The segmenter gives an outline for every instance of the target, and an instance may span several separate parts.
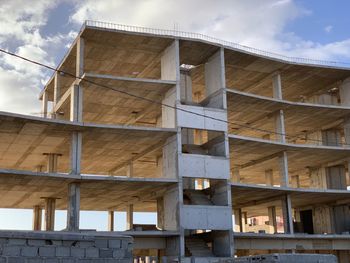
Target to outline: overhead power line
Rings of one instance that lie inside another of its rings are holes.
[[[147,98],[130,93],[126,91],[116,89],[116,88],[101,84],[88,79],[85,79],[72,73],[61,70],[42,63],[14,53],[0,48],[0,52],[4,53],[11,56],[18,58],[25,61],[61,74],[66,75],[71,77],[93,85],[107,89],[113,90],[122,94],[129,96],[152,103],[169,108],[192,114],[198,116],[217,121],[238,126],[243,128],[261,132],[274,134],[279,136],[283,136],[286,138],[306,140],[305,139],[304,137],[296,136],[290,136],[285,133],[282,133],[259,128],[251,127],[251,126],[233,122],[205,115],[171,105],[160,102]],[[323,143],[322,140],[313,139],[309,138],[311,139],[306,139],[309,141],[319,142]],[[350,146],[350,144],[343,143],[342,145]]]

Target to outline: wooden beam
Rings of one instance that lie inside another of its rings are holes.
[[[114,231],[114,212],[115,211],[112,210],[108,211],[108,231]]]

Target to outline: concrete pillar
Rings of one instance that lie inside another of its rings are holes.
[[[166,80],[174,80],[174,81],[178,80],[179,76],[178,76],[180,68],[179,67],[179,43],[176,39],[170,46],[165,49],[162,55],[161,60],[161,79]]]
[[[293,188],[300,188],[300,179],[299,175],[293,175],[291,178],[291,183]]]
[[[80,205],[80,184],[78,183],[70,183],[68,186],[68,199],[67,220],[67,230],[70,231],[78,231],[79,229],[79,225]]]
[[[157,228],[163,230],[164,228],[164,201],[163,197],[159,197],[161,198],[157,198]]]
[[[56,198],[51,198],[47,197],[49,198],[44,198],[45,200],[45,207],[44,226],[44,230],[47,231],[52,231],[54,230],[55,220],[55,210]]]
[[[286,136],[284,120],[284,114],[283,110],[280,110],[276,112],[275,117],[275,136],[276,140],[281,142],[284,143],[286,142]]]
[[[240,173],[240,169],[238,167],[234,167],[232,173],[233,177],[233,181],[236,183],[240,183],[241,182]]]
[[[39,231],[41,230],[42,222],[42,208],[38,205],[37,205],[33,207],[33,230],[35,231]]]
[[[293,234],[294,232],[293,224],[292,211],[291,198],[289,194],[286,194],[282,200],[282,211],[284,227],[284,232],[286,233]]]
[[[54,77],[54,91],[53,102],[53,106],[55,106],[59,100],[61,96],[61,87],[60,78],[61,78],[60,74],[56,72],[55,76]]]
[[[84,39],[81,37],[79,37],[77,41],[77,48],[76,65],[76,75],[77,77],[81,77],[84,73],[84,59],[85,43]]]
[[[247,212],[242,212],[242,219],[243,223],[242,224],[243,232],[247,231],[246,230],[246,226],[248,223],[248,221]]]
[[[350,77],[349,77],[343,81],[339,87],[340,102],[342,106],[350,106]]]
[[[224,50],[220,48],[215,54],[211,56],[205,64],[205,78],[206,98],[214,94],[216,95],[209,100],[207,106],[215,108],[226,108],[226,102],[223,98],[225,83],[225,78],[224,55]],[[223,92],[216,93],[222,89]]]
[[[180,73],[180,94],[181,102],[185,104],[193,101],[192,94],[192,82],[191,75],[189,70],[181,70]]]
[[[44,91],[42,99],[42,116],[45,118],[47,118],[48,110],[48,95],[47,91]]]
[[[131,160],[126,166],[126,176],[129,177],[133,177],[134,171],[133,167],[133,163]]]
[[[73,132],[72,134],[72,138],[70,154],[71,162],[71,172],[69,173],[79,175],[81,171],[81,164],[82,144],[82,133],[80,132]]]
[[[70,108],[70,121],[77,122],[82,122],[83,120],[83,89],[81,85],[74,85],[71,87]]]
[[[126,209],[127,219],[127,230],[132,230],[133,228],[133,205],[131,204],[132,205],[128,205]]]
[[[235,225],[238,226],[238,230],[239,232],[243,232],[243,226],[242,209],[240,208],[236,209],[234,209]]]
[[[56,173],[58,170],[58,157],[62,155],[61,154],[51,153],[45,153],[43,154],[47,156],[47,167],[46,172],[51,173]]]
[[[279,73],[275,73],[272,78],[273,82],[273,97],[277,99],[282,99],[282,90],[281,77]]]
[[[108,211],[108,231],[114,231],[114,211]]]
[[[273,174],[273,170],[271,169],[267,169],[269,170],[265,170],[265,175],[266,185],[269,186],[273,186],[274,184]]]
[[[270,226],[271,226],[273,230],[273,233],[277,233],[277,227],[276,212],[276,208],[275,206],[271,206],[269,207],[268,208],[269,225]]]
[[[287,152],[283,151],[281,154],[278,158],[279,169],[281,182],[281,186],[286,187],[290,186],[289,185],[289,180],[288,165],[288,161]]]

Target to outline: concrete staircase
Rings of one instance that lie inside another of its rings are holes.
[[[196,205],[213,205],[209,198],[203,191],[199,190],[190,190],[188,189],[184,191],[184,194],[190,199],[191,203],[191,204]]]
[[[200,238],[194,237],[189,237],[185,239],[186,249],[188,251],[191,256],[198,257],[214,257],[214,255],[204,240]]]

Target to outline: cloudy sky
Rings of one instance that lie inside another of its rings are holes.
[[[350,62],[350,20],[349,16],[350,2],[346,0],[218,0],[107,0],[102,1],[96,0],[35,0],[31,1],[21,0],[0,0],[0,47],[52,66],[57,65],[74,39],[83,22],[87,19],[111,22],[115,23],[169,29],[176,28],[180,30],[200,33],[261,49],[291,56],[336,61]],[[41,68],[7,56],[0,53],[0,110],[29,114],[40,114],[40,104],[38,100],[38,94],[52,73]],[[0,215],[2,226],[13,226],[13,216],[6,219]],[[30,220],[28,225],[21,227],[30,228]]]

